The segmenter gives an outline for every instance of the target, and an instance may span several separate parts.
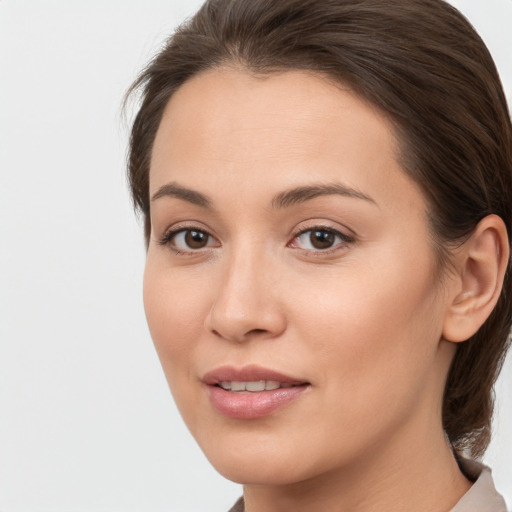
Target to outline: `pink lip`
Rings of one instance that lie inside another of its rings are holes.
[[[212,405],[221,413],[229,418],[249,420],[268,416],[297,398],[309,387],[309,383],[304,380],[294,378],[278,372],[254,365],[250,365],[240,369],[226,366],[218,368],[204,375],[203,380],[206,386]],[[269,380],[292,385],[294,387],[281,388],[256,392],[233,392],[224,390],[218,384],[224,381],[259,381],[262,380]]]
[[[249,365],[239,369],[228,366],[220,367],[205,374],[202,380],[209,385],[214,385],[224,381],[249,381],[270,380],[290,384],[303,384],[307,382],[303,379],[297,379],[278,372],[255,365]]]

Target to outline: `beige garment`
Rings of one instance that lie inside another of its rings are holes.
[[[505,501],[501,495],[496,491],[490,469],[482,464],[468,459],[460,459],[459,462],[461,469],[468,478],[474,482],[471,488],[464,495],[450,512],[507,512]]]
[[[506,506],[503,497],[496,491],[490,469],[478,462],[464,459],[458,460],[462,470],[469,479],[474,481],[473,485],[465,495],[464,495],[450,512],[507,512]],[[230,510],[229,512],[245,512],[243,498],[240,498]]]

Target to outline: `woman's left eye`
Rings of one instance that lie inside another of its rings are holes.
[[[305,230],[298,234],[294,239],[291,246],[306,250],[319,251],[324,251],[335,248],[338,246],[352,241],[352,238],[336,230],[329,228],[316,227],[311,229]]]

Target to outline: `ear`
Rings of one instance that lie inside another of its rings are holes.
[[[505,273],[509,260],[509,246],[506,228],[502,219],[495,215],[489,215],[480,221],[472,235],[457,252],[455,256],[457,275],[454,285],[443,327],[443,339],[454,342],[462,342],[474,335],[490,315],[497,302],[501,292]]]

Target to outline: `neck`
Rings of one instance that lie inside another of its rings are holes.
[[[425,418],[418,418],[417,422],[398,432],[384,450],[374,450],[357,458],[357,463],[348,463],[335,470],[304,481],[284,486],[260,485],[244,485],[244,496],[247,512],[308,512],[322,510],[337,512],[374,512],[384,510],[426,512],[448,512],[467,491],[471,485],[461,472],[440,426],[434,431],[426,427],[418,436],[418,425],[425,425]]]

